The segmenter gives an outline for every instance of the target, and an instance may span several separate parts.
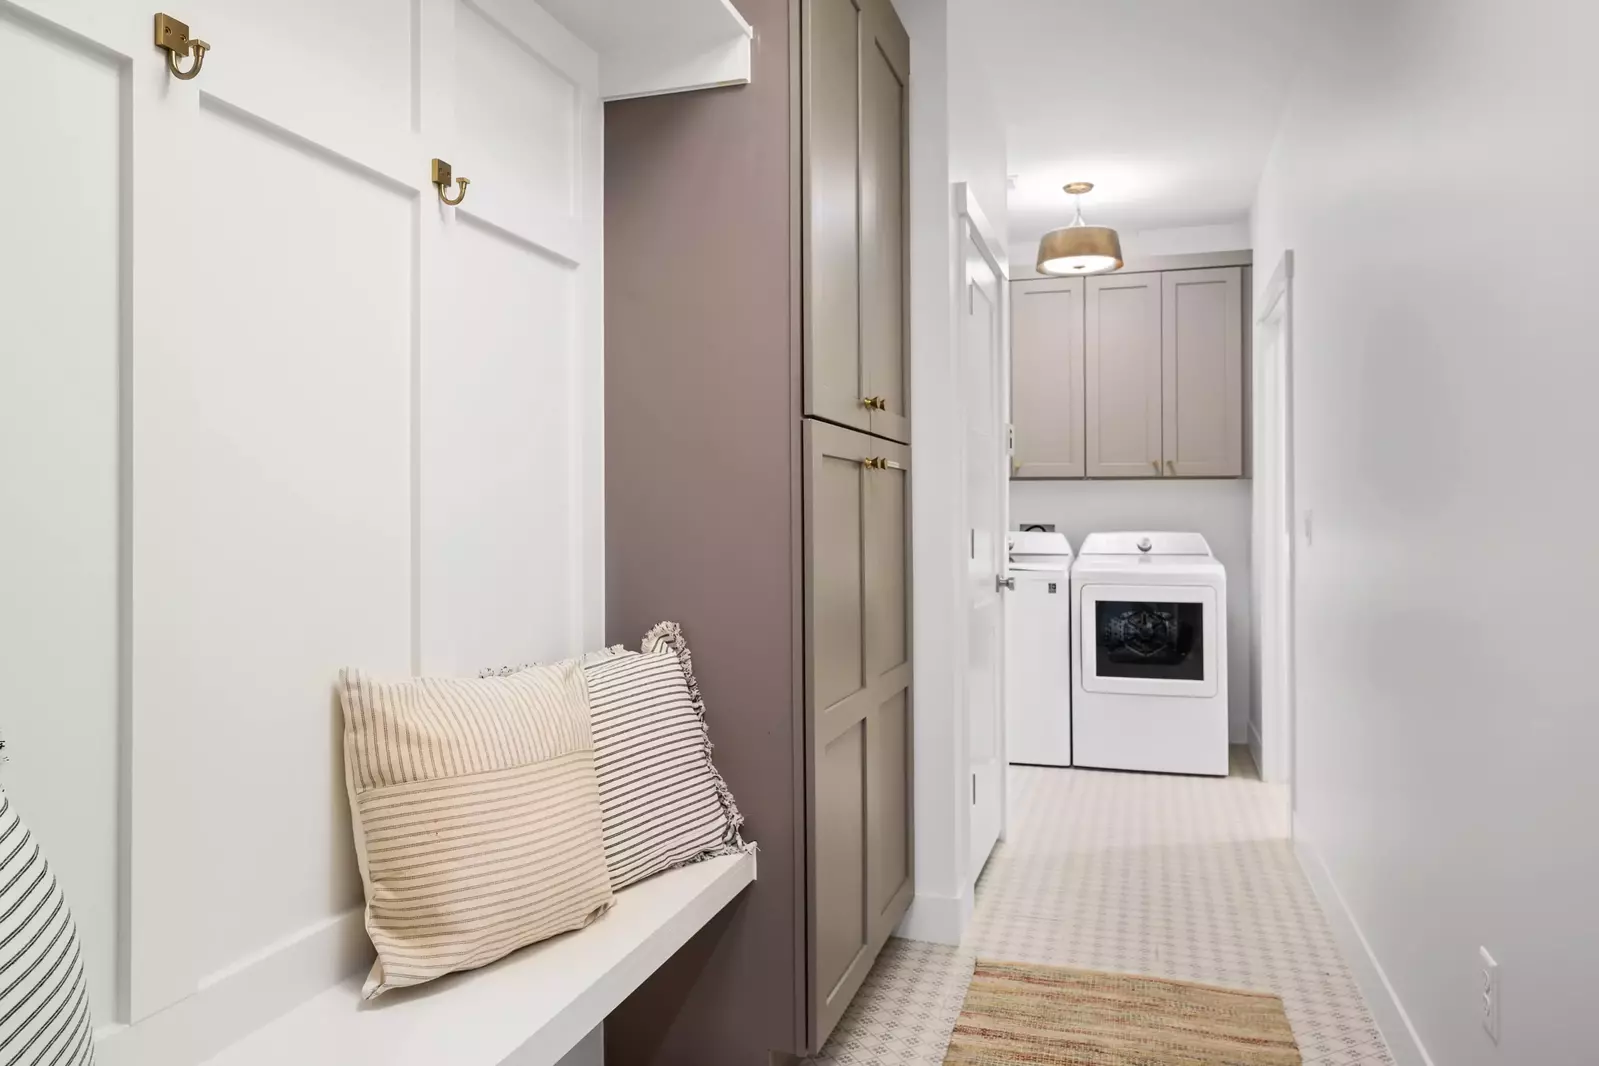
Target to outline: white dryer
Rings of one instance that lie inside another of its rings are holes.
[[[1076,766],[1226,776],[1229,762],[1226,608],[1226,574],[1202,535],[1195,533],[1125,532],[1089,535],[1072,569],[1073,639],[1073,755]]]
[[[1009,575],[1015,582],[1006,604],[1006,748],[1009,763],[1065,767],[1072,765],[1071,726],[1070,639],[1072,615],[1069,576],[1074,555],[1065,536],[1059,533],[1018,531],[1008,534]]]

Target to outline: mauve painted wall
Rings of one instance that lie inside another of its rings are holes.
[[[791,16],[789,0],[738,0],[737,7],[756,29],[753,84],[736,88],[612,103],[606,108],[606,528],[608,638],[634,647],[649,625],[666,618],[683,623],[707,707],[716,760],[746,816],[746,835],[760,844],[759,881],[612,1016],[606,1027],[607,1063],[617,1066],[767,1066],[769,1050],[799,1051],[803,1024],[800,704],[797,699],[799,390],[795,343],[797,278],[791,275]]]

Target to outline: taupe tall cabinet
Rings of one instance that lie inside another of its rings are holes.
[[[606,1028],[610,1066],[768,1066],[820,1049],[912,898],[912,731],[908,559],[911,467],[908,366],[906,208],[909,42],[888,0],[733,0],[756,31],[751,85],[606,106],[606,530],[608,637],[631,644],[663,617],[684,623],[705,701],[717,759],[760,846],[759,881],[620,1008]]]
[[[907,574],[910,448],[808,418],[804,424],[807,716],[810,739],[812,1001],[815,1005],[813,1045],[833,1029],[911,900],[911,776],[910,662]]]
[[[909,42],[888,0],[807,0],[801,5],[804,37],[803,178],[805,267],[805,414],[903,442],[909,441],[905,212],[906,208]]]

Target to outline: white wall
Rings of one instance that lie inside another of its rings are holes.
[[[1588,619],[1599,592],[1593,414],[1599,390],[1599,305],[1591,278],[1599,232],[1599,140],[1593,136],[1599,6],[1551,0],[1359,0],[1320,8],[1326,19],[1260,186],[1254,219],[1255,279],[1263,285],[1284,248],[1294,249],[1300,505],[1314,511],[1313,542],[1299,536],[1298,819],[1301,837],[1336,887],[1334,920],[1359,929],[1432,1062],[1452,1066],[1587,1066],[1593,1062],[1594,961],[1599,955],[1596,912],[1599,711]],[[1502,1041],[1495,1047],[1478,1023],[1477,946],[1486,945],[1502,964]],[[1423,1061],[1368,959],[1366,988],[1403,1063]]]
[[[1020,528],[1030,523],[1051,524],[1067,537],[1075,552],[1091,532],[1139,529],[1201,532],[1227,571],[1228,667],[1230,735],[1234,743],[1245,743],[1252,689],[1251,556],[1251,482],[1247,480],[1147,480],[1013,481],[1011,485],[1011,528]]]
[[[969,772],[963,666],[966,660],[965,598],[965,510],[962,434],[948,428],[961,426],[961,396],[955,364],[961,262],[953,197],[954,183],[968,182],[995,226],[1004,233],[1006,180],[1003,124],[988,97],[969,31],[979,0],[896,0],[895,6],[911,37],[911,283],[912,405],[916,428],[912,497],[916,732],[915,738],[916,898],[901,928],[902,936],[957,943],[974,905],[968,874]]]
[[[1121,234],[1124,258],[1130,263],[1149,257],[1225,251],[1249,250],[1251,235],[1247,216],[1229,222],[1203,225],[1130,231]]]

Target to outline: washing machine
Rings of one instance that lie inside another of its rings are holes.
[[[1076,636],[1072,643],[1072,755],[1076,766],[1112,769],[1226,776],[1229,757],[1226,604],[1226,573],[1198,533],[1118,532],[1093,534],[1084,540],[1071,573],[1072,615]]]
[[[1072,765],[1071,708],[1071,619],[1070,572],[1074,556],[1067,538],[1060,533],[1018,531],[1009,533],[1009,575],[1015,582],[1006,602],[1006,746],[1009,763],[1065,767]]]

